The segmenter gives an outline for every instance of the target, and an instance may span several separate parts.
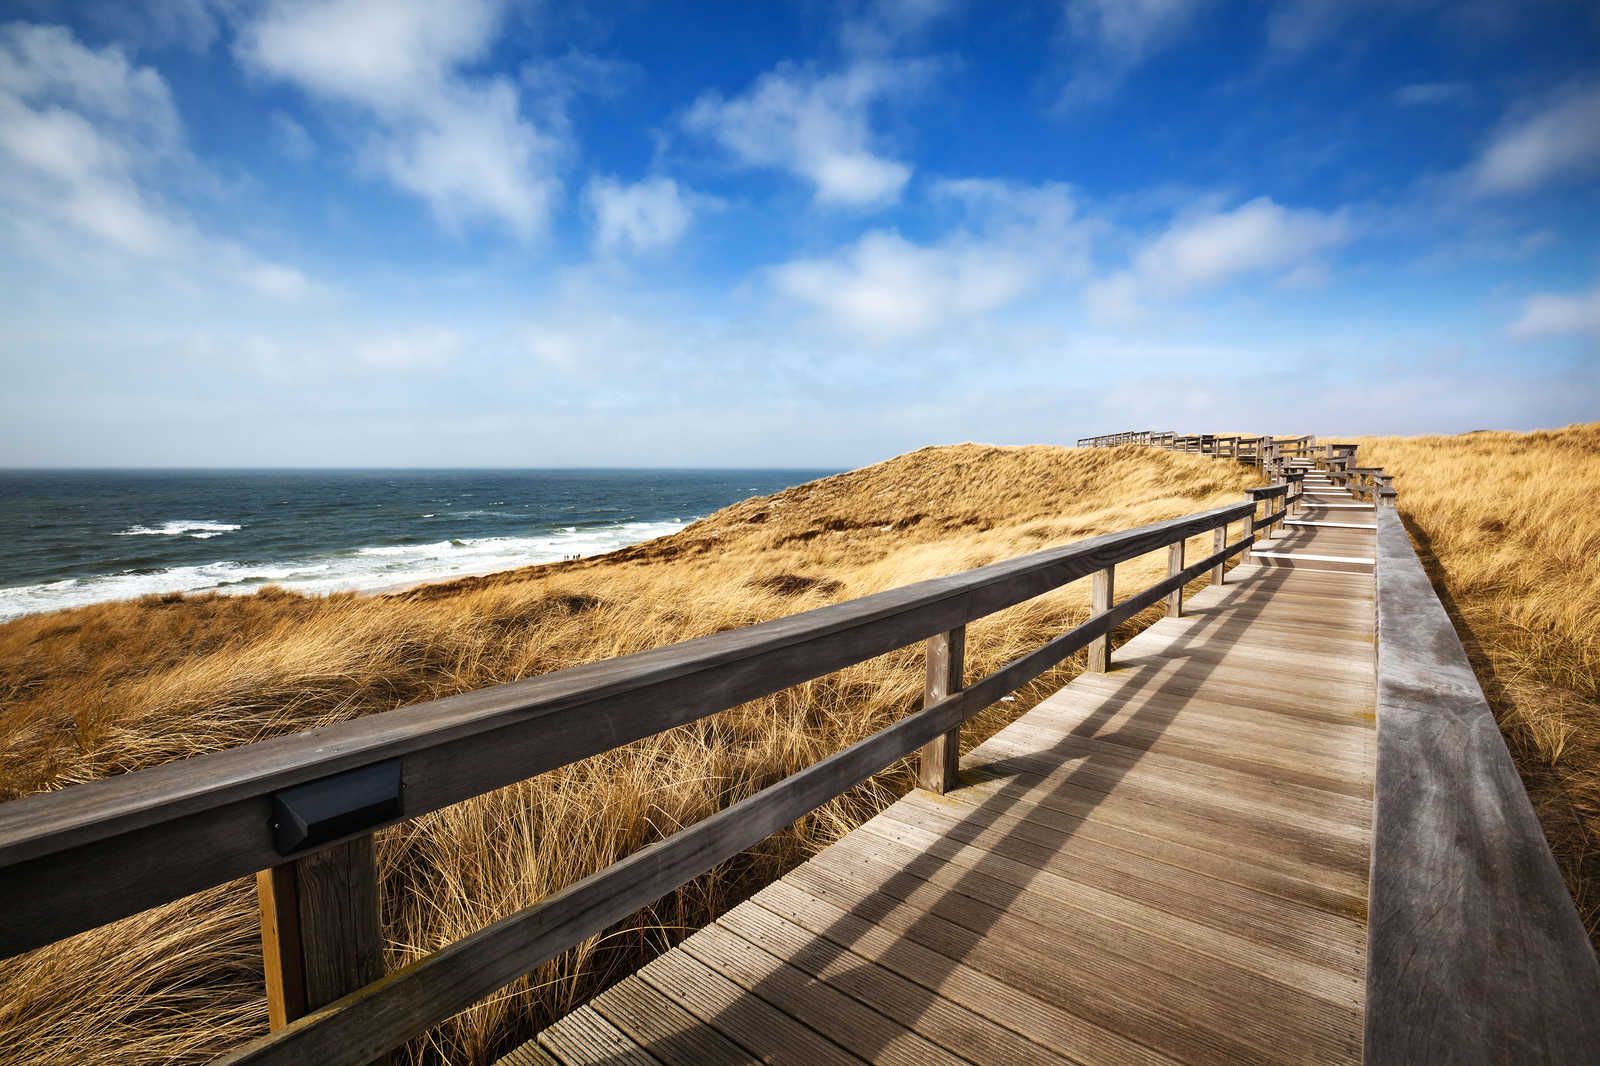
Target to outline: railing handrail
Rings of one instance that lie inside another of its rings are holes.
[[[1600,965],[1494,717],[1456,632],[1394,507],[1376,508],[1377,664],[1375,810],[1371,852],[1364,1058],[1376,1066],[1418,1062],[1486,1064],[1504,1062],[1572,1063],[1592,1061],[1600,1046]]]
[[[137,771],[0,805],[0,957],[10,955],[292,859],[276,850],[270,825],[273,796],[293,786],[399,759],[404,810],[318,847],[365,834],[688,722],[952,629],[1132,558],[1256,515],[1254,500],[1085,540],[752,626]]]

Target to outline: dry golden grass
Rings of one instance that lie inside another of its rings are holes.
[[[1361,439],[1358,462],[1394,473],[1399,508],[1460,631],[1591,937],[1600,948],[1600,504],[1600,422],[1535,433],[1481,432],[1455,436]]]
[[[290,595],[146,599],[20,619],[0,627],[0,799],[23,795],[742,625],[956,571],[1051,545],[1236,501],[1254,476],[1236,465],[1135,447],[1081,450],[963,446],[924,451],[728,508],[675,536],[600,558],[423,588],[397,597],[308,599]],[[913,647],[380,833],[379,853],[391,967],[448,943],[747,795],[894,720],[919,704],[921,652]],[[239,881],[0,964],[0,1025],[8,1063],[198,1062],[266,1028],[252,883]],[[453,1020],[407,1048],[416,1060],[482,1063],[874,812],[909,784],[899,766]],[[1080,583],[970,627],[968,669],[975,677],[1036,646],[1086,616],[1087,591]],[[968,744],[985,736],[1082,668],[1071,661],[967,729]],[[1118,588],[1132,592],[1164,573],[1164,551],[1120,568]]]

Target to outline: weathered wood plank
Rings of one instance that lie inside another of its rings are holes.
[[[894,1066],[919,1066],[924,1063],[956,1063],[965,1061],[949,1049],[935,1043],[870,1006],[791,965],[714,923],[687,938],[679,948],[749,992],[779,1006],[786,1014],[866,1061]]]
[[[643,980],[629,980],[613,986],[591,1001],[593,1010],[668,1066],[739,1066],[756,1061],[753,1055],[699,1020],[696,1016]]]
[[[735,908],[718,920],[718,925],[877,1009],[901,1025],[928,1037],[947,1049],[978,1062],[1068,1061],[1040,1045],[943,995],[943,990],[929,989],[902,976],[861,952],[859,944],[838,945],[795,925],[753,901]]]
[[[1575,1063],[1600,1061],[1600,968],[1470,663],[1395,510],[1379,509],[1377,815],[1373,847],[1366,1027],[1367,1059],[1376,1066],[1404,1063]]]

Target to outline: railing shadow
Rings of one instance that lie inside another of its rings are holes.
[[[964,868],[924,851],[854,904],[846,907],[847,892],[831,902],[846,914],[786,959],[810,974],[831,973],[821,983],[836,984],[841,974],[883,966],[897,973],[917,973],[915,984],[897,994],[891,1019],[871,1030],[853,1031],[846,1042],[850,1053],[873,1062],[940,997],[936,990],[1006,915],[1008,906],[1027,892],[1043,866],[1022,883],[993,875],[996,856],[1013,843],[1039,848],[1038,826],[1023,819],[997,830],[1007,816],[1030,810],[1053,798],[1068,801],[1058,805],[1050,827],[1058,855],[1099,805],[1115,791],[1181,711],[1182,695],[1215,672],[1220,662],[1185,656],[1223,629],[1245,624],[1262,613],[1274,590],[1288,578],[1286,572],[1254,568],[1248,586],[1223,603],[1192,613],[1179,638],[1150,661],[1112,668],[1128,682],[1056,742],[1034,751],[1000,757],[983,765],[982,778],[1004,783],[974,807],[967,808],[941,838],[957,844],[983,836],[983,855]],[[875,959],[873,963],[854,963],[862,922],[872,925],[885,906],[899,908],[914,899],[919,912],[891,946],[877,953],[862,947],[859,954]],[[786,998],[776,980],[755,981],[750,992],[775,1004]],[[961,870],[947,888],[935,888],[935,880],[946,867]],[[1039,768],[1042,763],[1060,767],[1076,761],[1076,768],[1060,776]],[[1102,732],[1137,698],[1139,705],[1113,730]],[[1085,750],[1084,740],[1112,741],[1105,751]],[[1231,1039],[1221,1028],[1209,1035],[1227,1047]],[[959,923],[944,915],[959,910]],[[1095,1025],[1092,1005],[1085,1021]]]

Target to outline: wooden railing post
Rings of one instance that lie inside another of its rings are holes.
[[[1213,553],[1222,552],[1227,546],[1227,522],[1215,527],[1213,534]],[[1225,561],[1219,563],[1212,569],[1211,580],[1212,585],[1223,585],[1225,578]]]
[[[926,679],[923,707],[929,707],[961,691],[964,685],[964,652],[965,626],[929,637],[925,643]],[[960,748],[960,726],[928,741],[919,751],[917,775],[919,787],[940,794],[948,792],[958,784]]]
[[[1259,516],[1259,508],[1260,498],[1251,495],[1252,509],[1248,517],[1244,520],[1243,537],[1250,537],[1254,532],[1254,525]],[[1240,565],[1249,565],[1251,556],[1251,547],[1247,546],[1238,554]]]
[[[1168,546],[1168,577],[1175,576],[1183,570],[1185,562],[1185,541],[1179,540]],[[1167,617],[1182,617],[1182,602],[1183,590],[1181,586],[1169,592],[1167,603]]]
[[[1114,567],[1107,567],[1094,573],[1092,579],[1091,617],[1101,615],[1110,610],[1114,594]],[[1093,641],[1088,647],[1088,669],[1093,672],[1107,672],[1110,666],[1111,652],[1111,633],[1107,632]]]
[[[383,940],[373,837],[369,833],[258,873],[257,880],[270,1028],[277,1030],[310,1012],[384,976]]]

